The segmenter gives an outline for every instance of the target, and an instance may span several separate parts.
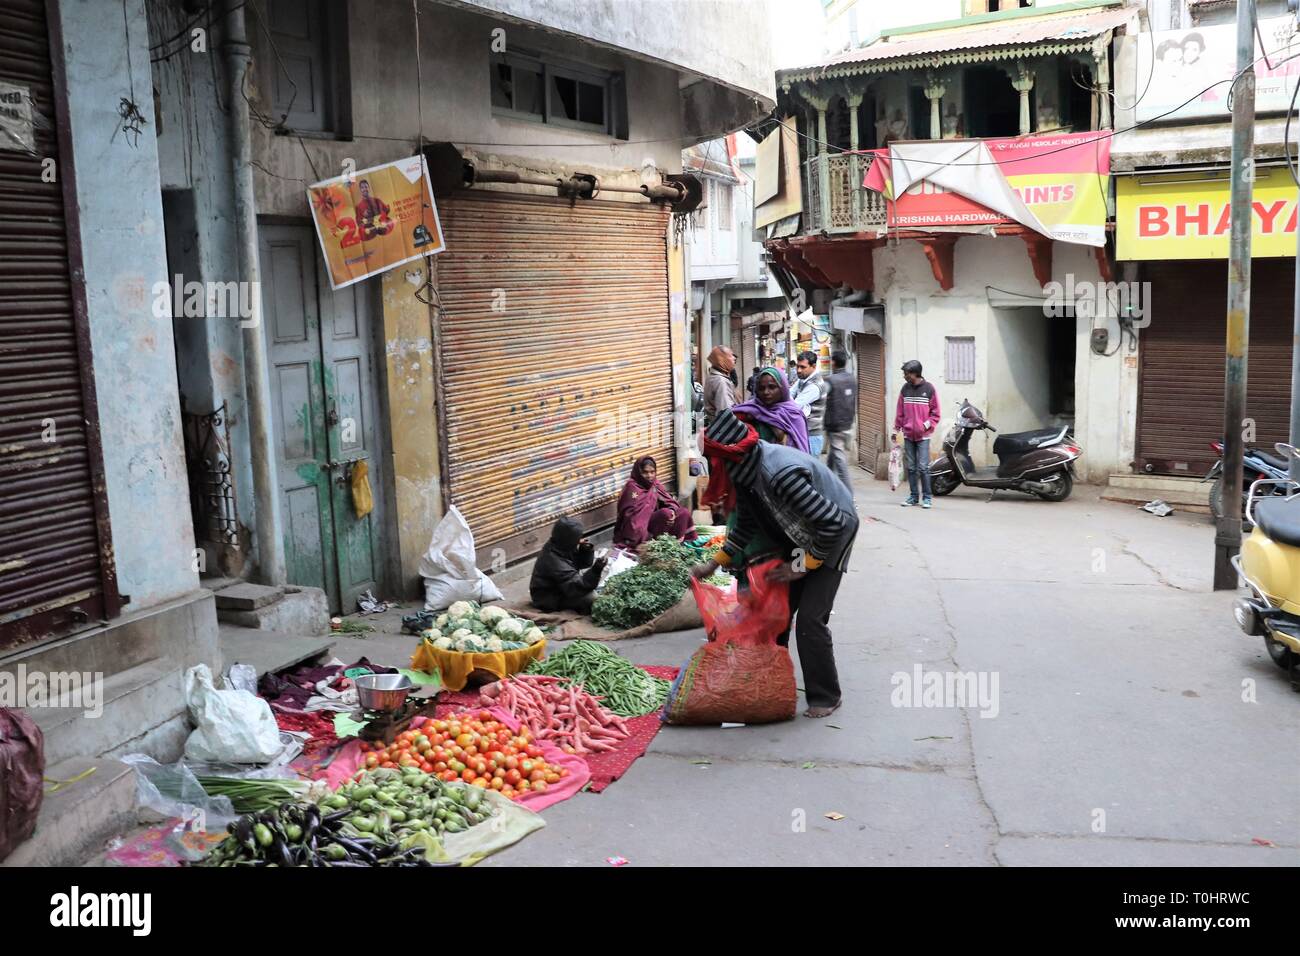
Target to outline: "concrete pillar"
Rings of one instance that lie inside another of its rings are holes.
[[[1020,135],[1033,132],[1036,124],[1031,114],[1029,95],[1034,86],[1035,74],[1025,62],[1017,62],[1013,72],[1009,72],[1013,87],[1020,95]]]
[[[927,80],[924,92],[930,104],[930,138],[934,140],[942,139],[941,101],[946,91],[946,85],[942,78],[932,72],[927,74]],[[1022,98],[1022,112],[1024,107],[1024,102]]]

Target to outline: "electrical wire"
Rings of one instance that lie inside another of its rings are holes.
[[[1300,189],[1300,176],[1297,172],[1296,162],[1292,155],[1290,132],[1293,116],[1296,112],[1297,102],[1297,94],[1300,94],[1300,82],[1297,82],[1288,110],[1284,133],[1284,139],[1283,143],[1288,170],[1296,186]]]

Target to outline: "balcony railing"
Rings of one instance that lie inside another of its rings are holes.
[[[862,183],[873,157],[857,154],[838,154],[810,157],[804,164],[804,232],[847,233],[883,228],[886,224],[886,204],[882,194],[863,188]]]

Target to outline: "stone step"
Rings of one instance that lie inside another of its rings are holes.
[[[1200,477],[1153,476],[1134,474],[1113,474],[1107,478],[1107,489],[1118,489],[1143,490],[1150,493],[1149,501],[1156,497],[1163,497],[1163,492],[1184,494],[1207,502],[1212,482],[1203,482]]]
[[[216,607],[220,610],[250,611],[266,606],[281,599],[285,594],[285,588],[241,582],[216,591],[215,596]]]
[[[47,764],[59,763],[74,758],[148,751],[160,759],[177,757],[188,731],[181,670],[161,659],[154,659],[103,679],[92,700],[84,698],[79,704],[64,699],[59,706],[25,708],[26,712],[44,732]],[[88,711],[99,711],[98,716],[88,715]]]
[[[236,663],[253,665],[259,678],[265,674],[277,672],[320,656],[330,649],[335,639],[331,636],[302,635],[222,624],[219,629],[219,645],[223,664],[227,667]]]
[[[53,763],[49,762],[47,749],[46,778],[57,781],[67,781],[92,768],[94,772],[74,783],[67,784],[44,796],[33,835],[15,849],[0,867],[51,866],[56,867],[79,866],[99,852],[108,838],[134,825],[136,813],[136,785],[134,769],[118,761],[101,757],[76,757]]]
[[[272,602],[247,610],[218,607],[217,615],[220,622],[255,629],[303,635],[323,635],[330,632],[330,618],[328,600],[323,590],[317,588],[285,586],[283,596]]]

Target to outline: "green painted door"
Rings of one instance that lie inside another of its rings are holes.
[[[377,467],[384,459],[376,451],[380,435],[372,328],[372,283],[363,282],[334,294],[317,268],[317,240],[307,227],[263,226],[260,231],[264,331],[268,345],[282,525],[289,583],[324,589],[334,612],[355,612],[357,597],[367,589],[381,590],[383,496],[379,494]],[[351,478],[357,461],[367,461],[375,510],[359,518],[354,505]]]

